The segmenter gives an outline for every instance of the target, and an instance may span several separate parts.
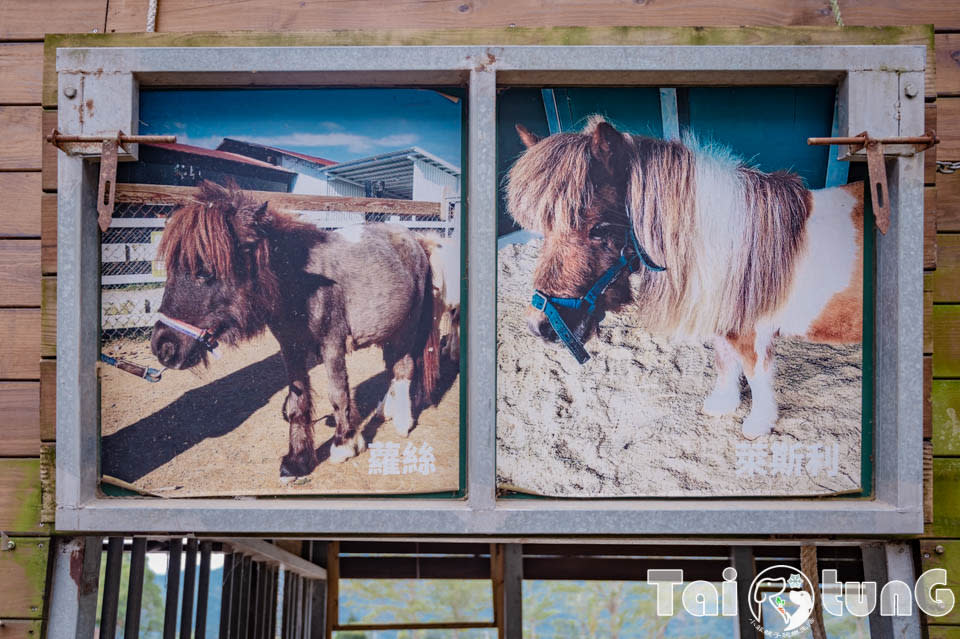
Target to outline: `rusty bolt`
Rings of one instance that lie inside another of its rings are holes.
[[[915,98],[918,94],[918,90],[915,84],[909,82],[904,86],[904,91],[905,95],[909,98]]]
[[[6,546],[6,550],[14,550],[16,546],[15,541],[11,539],[8,539]]]
[[[64,94],[68,99],[72,99],[76,96],[77,92],[76,88],[72,87],[66,87],[64,90]]]
[[[939,544],[937,545],[936,545],[934,549],[937,555],[938,554],[944,554],[945,550],[944,546]]]

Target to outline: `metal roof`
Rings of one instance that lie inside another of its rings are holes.
[[[363,185],[368,182],[382,181],[384,185],[384,195],[405,199],[412,199],[413,191],[413,172],[415,162],[419,161],[432,165],[453,176],[459,177],[460,169],[417,147],[405,149],[344,162],[326,168],[323,172],[331,179],[340,179],[351,183]]]
[[[221,150],[214,150],[190,145],[175,143],[145,143],[141,145],[184,154],[243,164],[287,174],[294,174],[295,172],[248,156]]]
[[[226,150],[240,153],[246,155],[245,151],[260,149],[266,151],[297,158],[303,160],[323,166],[329,166],[335,164],[335,161],[320,157],[310,155],[276,147],[233,138],[225,137],[218,147],[219,150]]]

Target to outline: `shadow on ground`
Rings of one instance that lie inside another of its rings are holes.
[[[208,438],[220,437],[233,431],[269,402],[272,396],[287,386],[287,378],[280,353],[275,354],[182,395],[159,411],[101,439],[101,474],[132,483],[172,460],[179,455]],[[388,390],[390,377],[384,370],[362,382],[353,389],[356,410],[366,442],[372,441],[383,420],[379,416],[370,417]],[[315,422],[314,441],[323,441],[317,452],[320,463],[328,458],[334,424],[333,414],[326,414]],[[442,397],[452,386],[459,372],[457,364],[445,360],[435,397]],[[276,417],[278,427],[287,427],[279,413]],[[314,394],[325,390],[313,388]]]

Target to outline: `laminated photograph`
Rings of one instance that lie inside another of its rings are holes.
[[[861,491],[864,418],[864,198],[862,181],[829,171],[826,148],[810,150],[798,130],[830,130],[834,92],[818,89],[768,89],[685,89],[673,94],[673,118],[668,117],[665,100],[651,108],[638,90],[543,89],[545,117],[521,105],[537,96],[500,94],[500,134],[513,140],[499,143],[503,191],[498,259],[498,365],[497,470],[501,490],[560,497],[699,497],[828,495]]]
[[[454,493],[461,490],[460,349],[460,186],[462,99],[457,92],[411,89],[266,90],[144,91],[140,101],[141,131],[175,132],[177,144],[140,144],[139,161],[119,166],[117,201],[110,228],[101,238],[101,483],[161,497],[233,495]]]

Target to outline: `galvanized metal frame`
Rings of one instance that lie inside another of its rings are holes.
[[[97,167],[82,155],[61,155],[59,166],[57,440],[57,529],[63,531],[113,531],[357,535],[472,535],[514,539],[524,536],[618,535],[896,535],[922,532],[921,382],[923,161],[908,149],[887,149],[893,222],[890,232],[877,238],[875,481],[872,499],[735,499],[497,500],[495,467],[496,383],[496,91],[498,86],[835,84],[840,87],[841,136],[868,130],[875,135],[922,135],[924,101],[904,95],[907,83],[923,92],[925,49],[921,46],[443,46],[401,47],[359,46],[354,47],[221,48],[117,48],[59,49],[57,59],[60,93],[77,97],[60,101],[59,128],[65,134],[114,136],[118,129],[135,134],[138,88],[152,86],[417,86],[467,83],[469,118],[467,184],[468,221],[467,404],[467,498],[463,500],[353,498],[155,500],[146,498],[107,498],[98,493],[98,391],[96,370],[99,317],[99,257],[95,202]]]

